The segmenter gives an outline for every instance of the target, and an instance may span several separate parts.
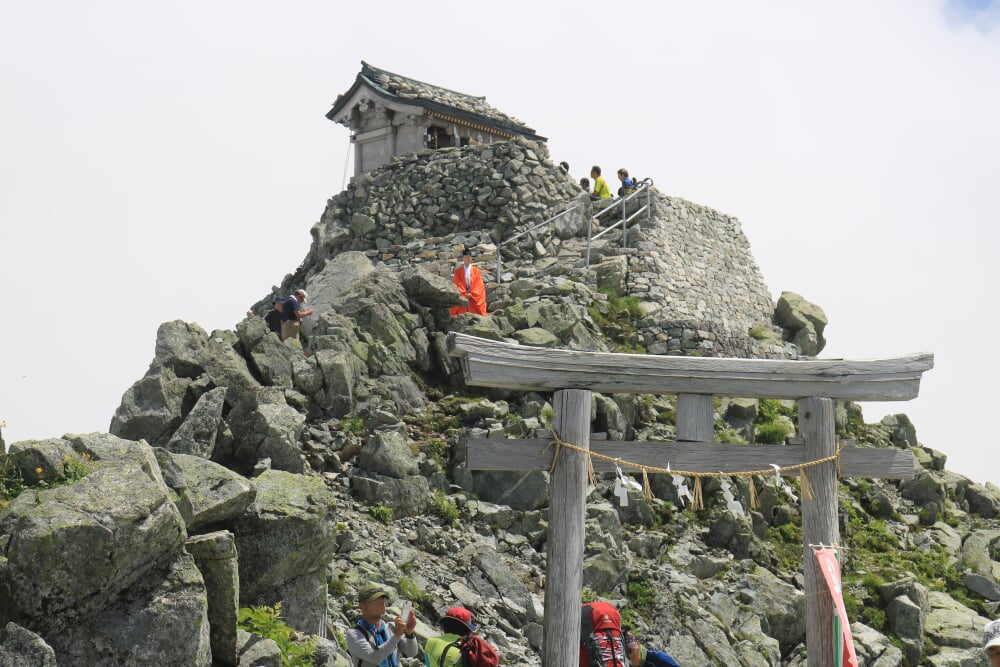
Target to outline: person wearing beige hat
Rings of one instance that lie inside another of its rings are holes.
[[[388,591],[378,584],[368,583],[358,593],[358,602],[362,617],[357,622],[355,626],[347,631],[345,638],[353,667],[399,667],[399,653],[408,657],[415,657],[418,652],[418,644],[415,637],[416,617],[414,612],[410,610],[407,618],[396,617],[390,625],[384,621]]]
[[[282,314],[281,337],[282,341],[290,338],[295,339],[299,339],[300,320],[314,313],[314,309],[304,310],[301,305],[307,302],[308,297],[307,292],[303,289],[299,289],[294,292],[292,296],[286,297],[282,302]]]
[[[1000,667],[1000,620],[994,620],[987,624],[984,629],[984,645],[983,649],[985,654],[990,661],[991,667]]]

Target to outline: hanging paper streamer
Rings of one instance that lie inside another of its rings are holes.
[[[737,501],[733,493],[731,484],[728,479],[723,477],[724,478],[720,478],[722,491],[726,504],[727,508],[734,516],[741,517],[745,516],[745,510],[739,501]]]
[[[628,488],[632,488],[640,491],[644,489],[640,484],[630,477],[625,475],[616,461],[615,466],[617,477],[615,483],[613,492],[619,499],[620,506],[624,507],[628,505]]]
[[[784,491],[791,500],[793,502],[797,502],[798,498],[794,492],[788,484],[782,480],[780,472],[781,468],[776,464],[770,464],[775,471],[776,480],[775,481],[775,488],[780,491]]]
[[[672,481],[675,487],[678,499],[683,503],[689,504],[693,501],[693,497],[686,483],[686,477],[679,475],[671,475]],[[668,463],[666,470],[670,472],[670,464]]]

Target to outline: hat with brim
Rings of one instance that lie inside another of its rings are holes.
[[[467,634],[476,630],[476,625],[473,621],[471,612],[463,607],[457,606],[449,609],[439,620],[439,624],[446,632],[450,632],[454,634]]]
[[[988,652],[993,647],[1000,646],[1000,620],[994,620],[985,625],[984,632],[984,644],[983,648],[984,652]]]
[[[358,593],[358,602],[366,602],[375,600],[380,598],[384,598],[388,599],[390,597],[388,592],[380,586],[376,584],[366,584]]]
[[[473,247],[467,245],[463,247],[462,252],[463,257],[466,256],[471,256],[474,254],[473,251]]]

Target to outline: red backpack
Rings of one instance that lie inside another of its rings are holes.
[[[454,663],[463,667],[498,667],[500,663],[499,656],[493,647],[479,636],[473,634],[462,637],[451,644],[442,652],[442,660],[452,646],[457,646],[460,652],[460,659]]]
[[[581,642],[580,667],[627,667],[628,663],[621,629],[619,612],[610,604],[603,601],[584,604],[581,611]]]

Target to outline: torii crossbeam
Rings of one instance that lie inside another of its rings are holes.
[[[933,367],[932,353],[880,360],[821,360],[795,361],[662,356],[582,352],[529,347],[453,333],[448,339],[450,355],[459,358],[466,384],[526,391],[553,391],[554,427],[560,440],[578,449],[560,453],[550,474],[549,529],[545,600],[544,637],[564,637],[563,641],[544,641],[543,664],[547,667],[574,667],[578,662],[579,622],[582,582],[587,457],[591,451],[645,466],[697,472],[736,472],[766,468],[771,462],[783,467],[829,458],[837,452],[832,400],[907,400],[917,397],[922,374]],[[802,500],[808,667],[833,666],[832,606],[823,603],[826,583],[815,565],[809,544],[838,544],[836,480],[838,462],[841,476],[876,478],[909,478],[916,467],[911,451],[850,447],[841,450],[838,461],[817,465],[807,472],[814,497]],[[590,437],[590,392],[677,394],[677,443],[593,441]],[[798,399],[800,446],[720,445],[713,442],[713,400],[713,396]],[[550,469],[553,453],[545,450],[550,438],[523,440],[476,439],[469,442],[468,469],[515,470]],[[594,457],[594,470],[613,469],[615,464]]]

